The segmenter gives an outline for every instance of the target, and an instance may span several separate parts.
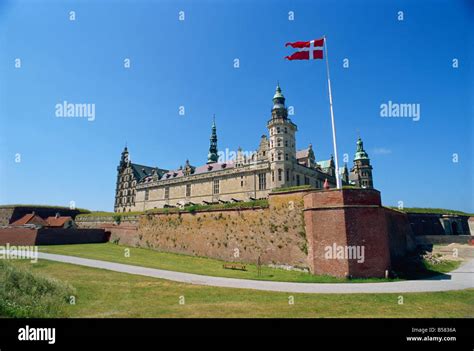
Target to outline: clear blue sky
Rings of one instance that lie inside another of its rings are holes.
[[[406,206],[445,207],[473,212],[473,84],[474,6],[467,1],[263,1],[105,1],[98,4],[92,1],[2,1],[0,5],[0,203],[25,203],[67,205],[73,199],[77,206],[97,210],[113,209],[116,169],[122,149],[127,141],[133,162],[172,169],[184,164],[187,157],[195,166],[206,162],[212,114],[216,115],[219,148],[256,150],[261,135],[265,133],[275,86],[278,79],[289,104],[295,107],[294,121],[298,126],[297,147],[301,149],[312,143],[317,159],[328,159],[332,149],[325,61],[286,61],[282,58],[293,51],[284,47],[286,41],[308,40],[327,35],[332,79],[339,154],[348,153],[352,162],[358,130],[372,161],[375,187],[381,191],[384,204],[395,205],[402,200]],[[79,118],[62,119],[55,117],[55,104],[65,101],[76,103],[95,103],[97,116],[92,122]],[[380,104],[390,101],[401,103],[420,103],[421,118],[417,123],[407,118],[380,118]],[[123,68],[124,58],[131,58],[131,69]],[[76,21],[68,20],[70,10],[76,11]],[[295,21],[288,21],[288,11],[295,11]],[[404,21],[397,21],[397,11],[404,11]],[[179,10],[185,11],[185,21],[178,21]],[[185,106],[185,117],[178,114],[178,106]],[[240,69],[233,68],[234,58],[240,59]],[[459,163],[452,163],[453,152],[459,154]],[[15,58],[21,58],[22,68],[15,68]],[[453,58],[459,59],[459,68],[452,69]],[[343,68],[343,58],[351,60],[349,68]],[[21,162],[15,163],[16,153],[21,154]]]

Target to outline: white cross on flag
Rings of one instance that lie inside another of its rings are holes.
[[[286,43],[285,46],[290,46],[299,50],[289,56],[284,57],[289,60],[306,60],[323,59],[323,52],[324,38],[315,40],[307,41],[301,41],[289,43]]]

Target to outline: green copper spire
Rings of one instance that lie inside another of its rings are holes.
[[[211,134],[210,141],[210,146],[208,156],[208,160],[207,162],[208,164],[217,162],[218,160],[217,139],[216,127],[215,120],[215,116],[214,114],[213,121]]]
[[[285,108],[285,98],[281,91],[281,89],[279,83],[277,83],[277,85],[275,93],[273,97],[273,109],[281,108]]]
[[[359,137],[358,136],[357,144],[357,148],[354,160],[367,159],[368,159],[368,155],[364,149],[363,146],[363,142],[361,138]]]

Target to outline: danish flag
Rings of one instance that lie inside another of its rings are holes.
[[[324,38],[315,40],[307,41],[290,42],[285,44],[286,47],[290,46],[299,50],[289,56],[284,57],[289,60],[306,60],[323,59],[323,52]]]

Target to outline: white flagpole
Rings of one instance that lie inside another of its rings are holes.
[[[328,58],[327,45],[327,39],[324,35],[324,45],[326,60],[327,75],[328,83],[329,97],[332,128],[333,144],[336,173],[336,181],[337,189],[342,189],[342,183],[340,178],[338,162],[338,158],[336,138],[336,133],[334,116],[333,109],[332,97],[330,77],[329,68]]]

